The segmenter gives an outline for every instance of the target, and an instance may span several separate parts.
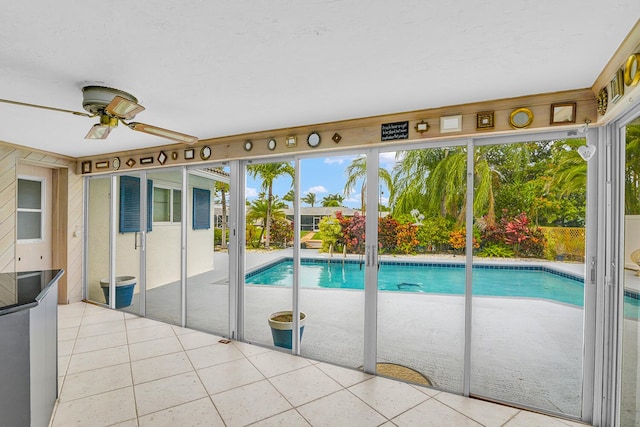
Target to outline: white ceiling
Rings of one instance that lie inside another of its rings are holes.
[[[406,0],[396,3],[385,0],[246,1],[166,0],[121,1],[38,0],[3,2],[0,18],[0,98],[82,111],[81,87],[93,82],[131,92],[146,108],[135,120],[206,138],[539,93],[590,87],[640,16],[640,0],[468,0],[460,1]],[[105,140],[84,140],[84,136],[97,119],[0,103],[0,140],[76,157],[168,144],[172,142],[120,126]]]

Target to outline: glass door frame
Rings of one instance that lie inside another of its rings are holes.
[[[116,294],[115,290],[116,280],[116,264],[117,258],[116,249],[116,234],[118,230],[118,204],[114,195],[118,193],[118,177],[127,175],[126,171],[102,175],[90,176],[84,178],[83,198],[85,202],[83,208],[83,220],[85,229],[87,229],[90,221],[89,214],[90,188],[89,181],[96,179],[109,179],[109,245],[108,254],[109,300],[105,303],[108,307],[115,310],[116,302]],[[145,299],[145,261],[144,234],[146,234],[147,218],[147,185],[140,185],[140,234],[139,277],[137,281],[140,293],[139,299],[140,309],[139,316],[144,316]],[[89,239],[85,238],[83,242],[83,298],[89,300],[88,283],[88,257],[90,252]],[[139,171],[130,171],[129,175],[133,173],[140,178],[140,182],[146,182],[146,172],[144,169]]]
[[[592,422],[594,415],[594,403],[600,401],[601,397],[595,388],[596,381],[601,381],[600,373],[596,371],[597,348],[601,348],[602,337],[597,330],[597,315],[601,308],[602,301],[599,297],[604,285],[598,278],[599,262],[603,257],[599,249],[604,246],[599,244],[598,218],[603,217],[598,207],[603,203],[597,203],[600,199],[598,172],[601,168],[599,164],[604,156],[597,154],[603,151],[598,149],[593,157],[588,161],[587,176],[585,236],[585,266],[584,289],[583,347],[582,372],[583,376],[582,395],[582,409],[581,420],[585,422]],[[599,130],[595,128],[587,128],[586,132],[581,135],[576,130],[505,135],[496,137],[477,138],[471,139],[469,153],[476,147],[499,144],[518,143],[559,139],[573,139],[584,136],[587,145],[597,145],[599,141]],[[465,396],[473,396],[469,393],[470,365],[466,365],[466,357],[471,355],[465,354]],[[473,220],[473,212],[467,212],[467,228]],[[465,336],[469,343],[464,347],[470,349],[471,329],[469,324],[469,334]],[[467,253],[471,254],[470,241],[467,241]],[[473,312],[469,311],[467,321],[471,318]],[[473,159],[469,159],[471,163],[468,167],[473,167]],[[469,187],[473,187],[473,176],[471,180]],[[471,299],[469,288],[467,297]]]
[[[599,157],[596,153],[589,164],[587,175],[587,188],[585,238],[585,295],[583,328],[582,391],[582,421],[589,422],[594,418],[594,402],[601,398],[594,386],[601,381],[601,373],[595,371],[597,348],[601,348],[602,336],[596,333],[596,315],[602,303],[597,297],[604,285],[597,275],[600,260],[597,224],[599,211],[598,194],[598,165]],[[488,136],[484,138],[466,138],[433,142],[427,141],[423,143],[373,148],[367,150],[367,200],[378,200],[378,163],[380,153],[400,150],[438,148],[450,146],[467,146],[467,199],[473,201],[474,193],[473,170],[474,166],[474,149],[479,146],[561,139],[574,139],[580,137],[576,130],[513,134],[502,136]],[[365,284],[365,351],[364,372],[375,373],[377,354],[377,244],[367,244],[366,258],[368,267]],[[465,259],[466,269],[463,393],[467,397],[471,396],[471,346],[473,310],[472,303],[472,282],[473,240],[467,238]],[[367,210],[367,242],[377,241],[377,227],[378,205],[369,203]],[[465,214],[467,236],[473,234],[473,210],[468,208]],[[584,136],[588,144],[595,144],[599,139],[598,129],[590,128]]]
[[[237,226],[245,221],[238,221],[238,215],[242,213],[242,209],[235,208],[240,188],[243,192],[242,179],[238,177],[238,161],[231,162],[216,162],[204,165],[172,167],[113,172],[108,174],[84,177],[84,200],[88,202],[90,189],[89,180],[109,178],[109,190],[111,195],[118,194],[118,177],[133,174],[140,178],[140,182],[146,182],[148,171],[163,172],[169,170],[180,171],[182,178],[181,188],[183,196],[188,194],[189,176],[190,170],[208,167],[223,166],[230,165],[229,216],[230,221],[228,226],[230,238],[229,261],[230,288],[229,293],[229,336],[233,338],[237,327],[237,296],[238,254],[231,248],[238,248],[240,240]],[[146,317],[146,251],[147,209],[147,185],[140,185],[140,230],[139,278],[137,278],[140,291],[139,301],[140,307],[139,316]],[[109,262],[110,298],[106,305],[115,310],[115,289],[117,265],[116,238],[118,231],[118,200],[110,195],[109,210]],[[185,328],[187,315],[186,292],[188,255],[187,250],[187,221],[183,220],[181,224],[180,278],[181,282],[181,300],[180,304],[181,314],[181,326]],[[83,244],[84,255],[83,270],[83,299],[89,299],[87,277],[88,267],[86,261],[90,250],[88,239],[84,239]],[[186,219],[189,212],[188,207],[188,197],[182,197],[181,210],[181,217]],[[83,211],[85,227],[90,222],[88,205],[86,202]]]
[[[590,278],[588,287],[585,279],[585,303],[583,381],[583,421],[591,421],[599,413],[603,397],[610,396],[605,390],[609,378],[618,376],[618,390],[620,373],[614,363],[620,355],[614,347],[610,353],[595,351],[605,347],[604,342],[612,336],[610,331],[615,331],[620,346],[620,329],[597,328],[607,316],[602,297],[606,284],[613,280],[606,272],[605,265],[613,265],[615,250],[620,251],[619,238],[604,259],[605,235],[596,226],[598,218],[608,216],[607,230],[613,230],[615,215],[605,211],[602,194],[612,188],[608,177],[606,185],[598,182],[598,169],[606,170],[609,178],[611,174],[611,141],[620,139],[622,120],[607,127],[606,133],[596,127],[587,131],[587,143],[596,144],[598,149],[588,168],[586,251],[586,258],[590,268],[585,276]],[[294,179],[294,193],[300,195],[300,161],[312,157],[320,157],[329,154],[342,155],[363,154],[367,155],[367,200],[378,200],[379,179],[378,174],[380,153],[402,150],[459,146],[467,146],[467,197],[473,197],[473,153],[476,146],[578,137],[577,131],[564,131],[527,133],[436,141],[430,140],[360,149],[334,150],[322,153],[308,153],[251,160],[237,160],[221,163],[230,167],[229,258],[229,337],[243,341],[245,242],[245,202],[246,166],[254,162],[292,161],[297,172]],[[377,328],[378,204],[369,202],[367,211],[365,261],[365,291],[364,372],[375,373],[377,356]],[[471,289],[472,239],[468,239],[466,248],[467,282],[465,301],[464,396],[470,396],[470,349],[472,312]],[[115,240],[117,229],[117,204],[112,196],[110,207],[110,248],[109,261],[111,287],[115,286],[116,265]],[[299,276],[294,268],[293,299],[294,321],[292,354],[300,354],[299,320]],[[186,221],[183,221],[182,242],[182,319],[184,327],[186,312],[184,293],[187,257],[186,250]],[[140,285],[141,315],[145,316],[144,303],[146,262],[144,243],[140,255]],[[146,232],[147,188],[141,184],[141,234],[143,242]],[[295,227],[293,255],[295,265],[300,265],[300,230]],[[117,194],[117,177],[127,172],[109,173],[111,194]],[[189,169],[206,167],[200,164],[196,166],[182,166],[184,195]],[[473,211],[466,209],[467,235],[472,234]],[[294,202],[294,220],[300,225],[300,202],[298,196]],[[142,183],[146,181],[147,170],[141,169],[129,172],[139,174]],[[602,404],[615,409],[615,401],[619,401],[619,389],[617,398]],[[182,218],[188,215],[186,208],[187,198],[183,197]],[[88,180],[94,177],[85,177],[85,200],[88,200]],[[115,308],[115,292],[110,292],[110,307]],[[85,225],[88,220],[88,210],[85,205]],[[85,239],[85,260],[89,244]],[[609,313],[618,313],[614,306]],[[605,169],[607,160],[610,166]]]
[[[603,348],[600,367],[603,377],[600,393],[603,397],[599,419],[602,425],[617,425],[621,419],[622,389],[622,366],[624,323],[624,305],[625,213],[624,205],[625,193],[626,126],[640,116],[640,105],[636,105],[604,128],[600,140],[600,147],[605,153],[603,161],[604,178],[603,198],[607,203],[603,208],[606,221],[602,229],[605,264],[599,278],[605,285],[605,298],[602,311],[602,322]]]

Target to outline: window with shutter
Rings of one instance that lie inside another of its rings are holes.
[[[120,201],[119,212],[119,233],[140,232],[140,178],[128,176],[121,176],[119,180]],[[153,195],[153,180],[147,180],[147,231],[152,231],[152,217]]]
[[[204,229],[210,229],[210,190],[195,188],[193,188],[193,215],[192,228],[193,230]]]

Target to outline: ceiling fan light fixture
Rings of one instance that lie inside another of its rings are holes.
[[[127,124],[128,127],[134,130],[177,141],[183,143],[190,144],[194,144],[198,142],[198,138],[194,136],[189,135],[173,131],[142,123],[133,122]]]
[[[112,128],[111,126],[99,124],[94,124],[85,137],[85,139],[106,139],[110,132]]]
[[[144,107],[134,102],[123,97],[118,95],[114,97],[112,101],[108,105],[104,110],[110,115],[119,117],[126,120],[129,120],[135,117],[135,115],[139,113],[145,109]]]

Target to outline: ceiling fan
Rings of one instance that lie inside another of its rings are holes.
[[[3,99],[0,102],[11,104],[69,113],[90,118],[100,117],[99,123],[93,125],[84,139],[106,139],[112,129],[118,126],[119,122],[134,130],[188,144],[193,144],[199,141],[197,137],[139,122],[129,122],[137,114],[145,109],[134,96],[126,92],[112,88],[92,85],[83,87],[83,107],[88,113]]]

